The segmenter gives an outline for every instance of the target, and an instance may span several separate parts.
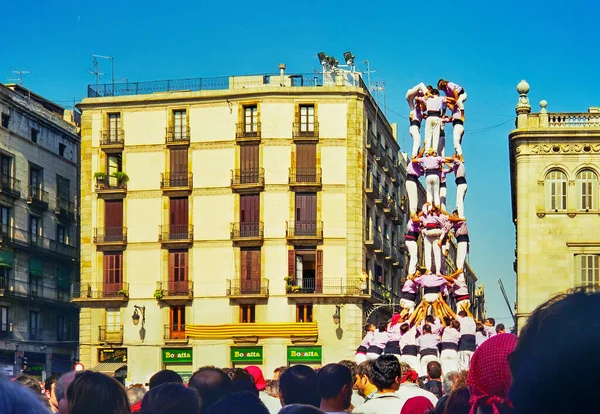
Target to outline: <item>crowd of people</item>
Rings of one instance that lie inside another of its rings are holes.
[[[518,338],[512,334],[498,334],[488,339],[475,350],[466,369],[445,371],[443,364],[435,360],[428,361],[422,376],[408,363],[391,354],[383,354],[358,364],[347,360],[317,368],[301,365],[277,368],[268,382],[259,367],[229,368],[203,367],[197,370],[186,385],[176,371],[162,370],[153,375],[148,384],[136,384],[126,388],[113,378],[94,371],[70,372],[59,377],[49,377],[44,386],[30,377],[22,376],[11,381],[0,377],[0,414],[127,414],[136,412],[142,414],[338,414],[342,413],[405,414],[444,413],[451,414],[574,413],[595,411],[593,375],[600,366],[597,355],[599,324],[594,316],[600,312],[600,293],[581,290],[552,299],[533,312]]]

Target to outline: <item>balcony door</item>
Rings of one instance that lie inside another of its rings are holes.
[[[261,283],[261,248],[243,248],[241,251],[241,294],[255,294],[260,293]]]
[[[169,272],[168,289],[169,295],[176,296],[187,296],[189,291],[188,274],[188,250],[173,250],[169,252]]]
[[[242,145],[240,148],[240,184],[255,184],[259,182],[259,145]]]
[[[188,186],[188,148],[182,149],[174,149],[170,150],[170,187],[184,187]]]
[[[185,339],[185,306],[170,306],[170,339]]]
[[[12,174],[12,157],[7,156],[3,154],[0,154],[0,183],[2,187],[8,189],[12,189],[12,184],[11,180]]]
[[[316,193],[296,193],[295,198],[295,236],[316,236],[317,201],[317,197]]]
[[[169,225],[170,239],[175,240],[184,240],[188,238],[188,198],[186,197],[179,198],[170,198],[170,223]]]
[[[105,200],[104,232],[105,242],[118,242],[123,240],[123,200]]]
[[[288,274],[294,278],[293,284],[299,288],[302,293],[323,293],[323,251],[312,248],[305,248],[288,251]]]
[[[249,195],[240,195],[240,237],[257,237],[259,234],[260,200],[260,194],[253,194]]]
[[[104,297],[116,296],[122,288],[123,276],[123,259],[122,252],[105,252],[103,262],[104,275],[103,276],[103,293]]]
[[[316,172],[316,144],[296,144],[296,182],[304,182],[313,183],[317,181]]]

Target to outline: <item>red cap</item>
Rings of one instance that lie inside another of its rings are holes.
[[[261,370],[258,366],[249,366],[244,369],[254,378],[255,385],[258,391],[263,391],[266,387],[266,382],[264,378],[263,374]]]

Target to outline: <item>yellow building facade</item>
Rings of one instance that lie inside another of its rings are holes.
[[[280,74],[91,86],[88,95],[78,106],[82,112],[81,217],[81,282],[73,286],[73,302],[80,305],[80,360],[85,366],[136,382],[146,382],[150,375],[166,366],[187,376],[200,366],[260,365],[268,373],[278,366],[296,363],[323,364],[351,357],[361,337],[366,314],[375,304],[397,302],[403,265],[404,204],[403,195],[405,173],[394,132],[358,75],[287,75],[282,68]]]
[[[516,254],[515,269],[517,276],[517,328],[521,329],[532,311],[539,305],[556,294],[577,286],[588,285],[597,286],[599,282],[600,263],[599,196],[598,178],[600,174],[600,108],[592,108],[582,113],[554,113],[547,111],[547,101],[541,101],[539,113],[532,113],[528,97],[529,85],[523,80],[517,87],[520,97],[516,110],[517,114],[516,128],[509,134],[513,218],[516,229]]]

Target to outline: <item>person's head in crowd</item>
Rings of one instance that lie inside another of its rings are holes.
[[[279,379],[281,375],[287,368],[286,366],[280,366],[273,371],[273,380],[279,380]]]
[[[467,382],[471,395],[470,402],[474,413],[478,409],[485,411],[491,410],[495,413],[499,411],[506,411],[511,405],[508,394],[511,383],[511,374],[508,359],[509,354],[513,352],[517,342],[517,336],[510,334],[497,335],[487,340],[476,349],[471,359]]]
[[[239,392],[249,392],[258,395],[258,390],[255,384],[255,381],[253,377],[246,369],[240,368],[231,368],[226,372],[232,382],[232,392],[236,393]]]
[[[155,387],[146,393],[142,401],[142,409],[152,412],[154,414],[199,414],[202,403],[196,390],[187,387],[182,384],[170,382]]]
[[[311,405],[297,404],[294,404],[283,407],[278,414],[325,414],[324,412],[317,408]]]
[[[479,333],[485,334],[485,328],[483,324],[478,322],[476,324],[476,332],[481,332]]]
[[[257,390],[259,391],[265,391],[267,386],[267,382],[264,377],[262,370],[257,366],[249,366],[245,368],[246,371],[251,377]]]
[[[210,407],[206,412],[206,414],[239,414],[269,414],[269,411],[260,399],[255,393],[245,392],[235,392],[221,399]]]
[[[34,378],[27,375],[21,375],[17,377],[16,376],[15,381],[30,389],[38,394],[41,394],[42,390],[40,383]]]
[[[455,390],[451,392],[445,404],[444,410],[444,414],[469,414],[471,409],[471,404],[469,403],[470,397],[470,393],[468,388],[464,387]]]
[[[449,372],[444,374],[444,376],[442,382],[443,392],[447,395],[451,393],[454,388],[454,385],[457,380],[459,376],[459,372],[455,371],[451,371]]]
[[[203,413],[217,401],[231,393],[233,388],[231,379],[229,377],[224,371],[214,367],[202,367],[195,372],[189,380],[188,387],[196,390],[199,394],[202,406],[201,407],[201,412]]]
[[[58,409],[61,414],[67,412],[68,403],[66,397],[66,391],[73,381],[77,373],[76,371],[70,371],[60,377],[56,383],[55,388],[56,399],[58,404]]]
[[[387,330],[387,322],[380,322],[378,326],[378,331],[381,332],[386,332]]]
[[[409,331],[410,327],[408,323],[405,323],[400,326],[400,331],[402,335],[403,335]]]
[[[494,318],[486,318],[484,322],[484,325],[487,327],[494,327],[496,323]]]
[[[126,392],[123,386],[115,379],[101,373],[92,371],[83,371],[77,373],[71,385],[67,388],[66,398],[68,405],[68,414],[128,414],[131,412]]]
[[[458,315],[458,316],[463,318],[468,316],[466,311],[462,310],[460,311],[459,311],[457,315]]]
[[[441,379],[442,371],[441,364],[436,361],[431,361],[426,365],[427,374],[429,381],[426,383],[424,388],[428,391],[434,394],[437,398],[441,398],[443,394]]]
[[[459,371],[458,375],[454,382],[453,390],[468,387],[467,383],[468,375],[468,370],[461,370],[463,371]]]
[[[355,378],[357,371],[358,364],[354,361],[348,360],[343,360],[338,363],[350,369],[352,376],[352,378]]]
[[[431,334],[432,332],[432,330],[431,325],[427,324],[425,324],[422,329],[424,335],[425,334]]]
[[[380,356],[374,361],[371,372],[371,380],[376,387],[379,393],[394,392],[398,390],[400,383],[400,377],[401,373],[400,368],[400,364],[396,356],[388,354],[385,354]]]
[[[48,414],[48,409],[42,402],[38,395],[29,388],[15,381],[10,381],[1,375],[0,376],[0,413],[5,414]]]
[[[279,396],[279,380],[268,380],[266,385],[265,392],[272,397],[278,398]]]
[[[600,340],[600,320],[597,316],[600,312],[600,293],[581,288],[555,297],[541,305],[531,313],[525,325],[521,328],[517,345],[509,359],[513,380],[510,392],[510,398],[514,406],[514,413],[586,413],[598,411],[598,404],[595,398],[596,385],[595,374],[600,372],[600,360],[598,356],[598,344]]]
[[[130,406],[132,412],[137,412],[140,410],[142,401],[146,393],[145,387],[141,384],[134,384],[126,388],[126,392]]]
[[[167,383],[178,383],[183,384],[183,380],[181,376],[176,372],[168,369],[164,369],[155,373],[149,380],[149,390],[157,386]]]
[[[56,396],[56,384],[59,378],[59,375],[50,375],[46,380],[44,384],[45,391],[45,395],[51,407],[53,412],[58,412],[58,402]]]
[[[506,333],[504,324],[501,323],[496,326],[496,334],[502,334]]]
[[[356,385],[359,395],[365,398],[375,391],[378,390],[377,389],[372,382],[371,377],[372,368],[374,360],[365,361],[358,365],[357,369],[356,378]]]
[[[373,332],[377,329],[376,328],[375,324],[371,323],[367,323],[364,327],[364,329],[365,333],[369,332]]]
[[[433,324],[435,323],[435,319],[433,315],[427,315],[425,319],[425,322],[428,324]]]
[[[326,412],[341,412],[346,410],[351,406],[352,390],[354,383],[354,378],[350,369],[342,364],[328,364],[321,368],[318,373],[321,402],[320,409]]]
[[[460,330],[460,322],[454,319],[450,322],[450,327],[456,329],[456,330]]]
[[[423,396],[415,396],[408,399],[403,405],[401,409],[400,414],[423,414],[427,413],[434,408],[432,402],[427,398]]]
[[[285,370],[282,374],[279,381],[281,406],[293,404],[304,404],[316,407],[320,407],[319,379],[317,373],[311,368],[305,365],[295,365]]]

